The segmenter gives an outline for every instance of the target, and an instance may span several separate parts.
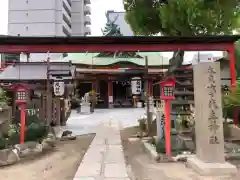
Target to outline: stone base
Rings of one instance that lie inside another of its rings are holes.
[[[85,114],[90,114],[91,113],[91,109],[90,104],[86,105],[81,105],[81,108],[80,113]]]
[[[108,103],[108,108],[110,109],[114,108],[113,103]]]
[[[194,157],[188,158],[187,162],[187,166],[193,169],[199,173],[200,175],[207,176],[222,176],[231,175],[237,173],[237,168],[233,165],[229,163],[225,162],[226,163],[206,163],[200,160],[195,156]]]

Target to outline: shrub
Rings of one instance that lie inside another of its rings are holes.
[[[25,132],[25,141],[40,141],[45,137],[47,136],[48,131],[49,127],[43,122],[39,120],[37,116],[29,116],[29,117],[26,123]],[[2,149],[13,146],[13,145],[21,143],[20,142],[20,131],[21,125],[17,123],[9,126],[8,133],[4,135],[4,136],[0,138],[0,149]]]

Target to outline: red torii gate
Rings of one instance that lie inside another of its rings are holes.
[[[230,65],[231,87],[234,89],[236,86],[236,76],[235,65],[234,48],[234,44],[240,37],[240,36],[206,36],[186,37],[148,36],[135,36],[129,37],[125,36],[119,37],[104,36],[100,37],[24,37],[4,36],[0,38],[0,52],[3,53],[44,53],[48,52],[53,53],[63,53],[68,52],[68,53],[91,52],[110,52],[123,51],[134,52],[138,51],[143,52],[158,51],[173,51],[177,50],[194,51],[228,51],[230,58]]]

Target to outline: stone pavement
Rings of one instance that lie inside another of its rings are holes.
[[[123,128],[128,127],[134,126],[138,124],[138,118],[144,114],[144,109],[142,108],[119,108],[115,109],[95,109],[94,113],[89,115],[85,115],[77,113],[75,110],[72,110],[71,114],[67,122],[67,126],[62,129],[67,130],[65,129],[72,131],[75,135],[79,135],[92,133],[96,133],[96,125],[97,127],[101,120],[111,118],[113,122],[114,121],[120,121]]]
[[[120,126],[117,121],[110,120],[106,120],[108,121],[103,121],[97,126],[96,135],[84,157],[75,175],[74,180],[129,180],[126,168],[121,141],[120,134]]]

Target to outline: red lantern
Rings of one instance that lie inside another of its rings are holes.
[[[29,89],[25,86],[22,84],[16,84],[18,85],[14,85],[14,89],[16,94],[15,98],[16,97],[15,101],[18,105],[19,104],[20,109],[21,113],[21,118],[20,122],[21,126],[20,131],[20,143],[22,144],[24,143],[25,135],[25,125],[26,109],[26,104],[27,102]]]
[[[165,101],[165,137],[165,144],[166,152],[170,158],[171,154],[171,137],[170,133],[171,129],[170,109],[170,101],[175,99],[174,94],[175,87],[176,83],[176,80],[173,78],[169,78],[161,82],[155,83],[154,85],[158,84],[160,87],[161,94],[160,98]]]
[[[16,97],[15,102],[19,104],[26,103],[27,103],[29,89],[25,86],[21,84],[18,84],[14,86],[15,92],[16,92],[16,96],[14,97]]]
[[[173,78],[169,78],[161,82],[155,83],[158,84],[160,85],[161,96],[159,97],[163,100],[174,100],[175,98],[174,93],[176,82],[177,81]]]

